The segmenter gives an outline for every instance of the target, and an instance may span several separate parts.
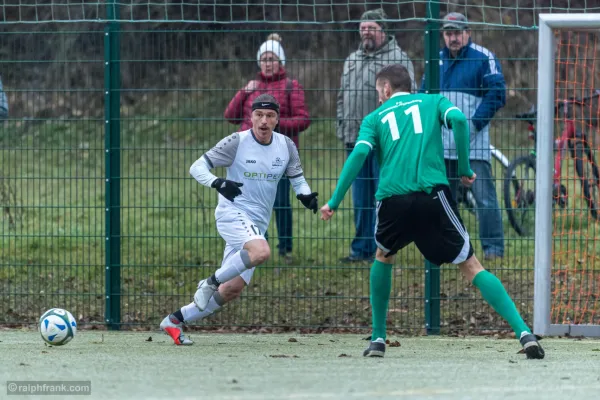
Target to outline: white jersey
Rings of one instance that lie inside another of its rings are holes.
[[[226,167],[227,172],[226,179],[244,184],[241,188],[242,195],[236,196],[233,203],[219,194],[219,201],[215,213],[217,219],[224,214],[242,210],[261,230],[263,234],[268,228],[276,195],[278,183],[285,173],[290,179],[301,177],[303,172],[297,148],[291,139],[274,131],[270,144],[262,144],[256,140],[251,130],[234,133],[224,138],[214,147],[203,155],[205,159],[211,168]]]

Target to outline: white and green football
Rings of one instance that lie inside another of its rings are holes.
[[[71,313],[66,310],[58,308],[52,308],[44,313],[40,318],[39,323],[39,328],[41,336],[45,342],[51,345],[58,346],[64,345],[71,341],[76,334],[77,326],[76,322]]]

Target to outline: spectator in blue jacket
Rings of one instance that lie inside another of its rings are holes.
[[[3,89],[3,87],[1,79],[0,80],[0,120],[3,120],[8,118],[8,111],[9,109],[7,96]]]
[[[496,112],[506,104],[506,87],[500,64],[492,52],[485,48],[472,42],[467,19],[464,15],[452,12],[444,18],[442,29],[446,47],[440,51],[440,92],[454,103],[470,120],[470,159],[471,167],[478,177],[472,188],[473,193],[478,205],[479,232],[485,259],[501,258],[504,254],[503,224],[492,173],[489,131],[489,124]],[[452,191],[456,199],[459,183],[457,173],[457,154],[453,136],[450,130],[443,128],[443,133],[446,168]],[[422,88],[424,91],[425,77],[423,77]]]

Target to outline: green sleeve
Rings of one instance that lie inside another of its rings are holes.
[[[452,130],[458,155],[458,175],[470,177],[474,174],[470,167],[469,157],[470,155],[470,131],[468,122],[464,114],[445,97],[441,96],[441,100],[439,104],[439,113],[441,121],[447,128]]]
[[[365,142],[361,143],[357,143],[354,149],[346,161],[343,168],[335,190],[331,198],[328,202],[329,207],[333,210],[337,209],[342,201],[346,193],[357,176],[365,161],[371,149]]]

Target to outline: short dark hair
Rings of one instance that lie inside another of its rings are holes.
[[[412,86],[412,81],[409,73],[406,67],[400,64],[393,64],[384,66],[375,76],[376,83],[379,79],[388,81],[390,85],[393,92],[400,91],[407,92],[411,92]]]

